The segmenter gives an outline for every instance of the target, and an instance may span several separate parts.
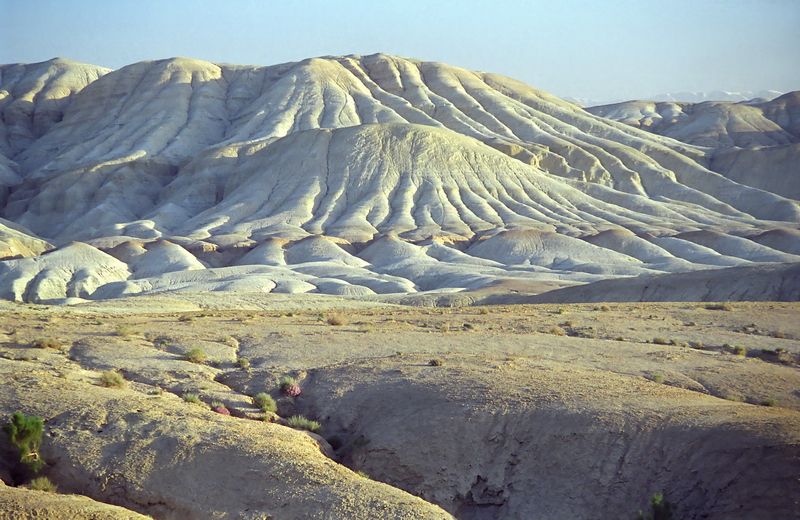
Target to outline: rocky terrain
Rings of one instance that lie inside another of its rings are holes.
[[[585,110],[507,77],[381,54],[368,56],[325,57],[266,67],[223,65],[183,58],[136,63],[115,71],[64,60],[0,67],[0,254],[0,298],[29,302],[67,302],[181,291],[316,293],[357,297],[403,293],[482,291],[490,287],[558,288],[616,278],[798,262],[800,241],[796,234],[800,213],[796,190],[797,92],[758,104],[665,105]],[[637,126],[679,138],[701,125],[704,130],[684,143],[630,126]],[[724,148],[729,142],[760,147]],[[778,233],[782,240],[761,240]]]
[[[797,518],[800,469],[800,332],[797,303],[538,305],[497,306],[450,309],[401,307],[305,295],[247,295],[232,309],[228,300],[184,293],[56,307],[4,304],[0,340],[0,412],[5,417],[18,410],[45,418],[44,472],[62,492],[83,495],[40,498],[44,491],[0,491],[0,510],[50,511],[51,518],[77,507],[86,512],[110,503],[131,511],[128,517],[115,508],[115,517],[134,518],[133,512],[164,518],[631,518],[661,491],[682,519]],[[319,435],[287,427],[285,419],[298,414],[321,422]],[[277,401],[277,415],[258,410],[251,396],[266,391]],[[279,378],[291,374],[302,391],[293,398],[280,391]],[[13,457],[0,457],[0,480],[13,484]],[[112,369],[123,377],[111,386],[105,375]],[[3,436],[0,451],[10,450]]]
[[[634,518],[662,499],[681,520],[800,519],[800,207],[797,188],[798,92],[752,102],[633,102],[585,109],[501,75],[379,54],[317,58],[270,66],[227,65],[183,58],[137,63],[115,70],[63,60],[0,66],[0,413],[0,518],[311,519],[551,519]],[[24,443],[19,435],[40,425],[42,442]]]

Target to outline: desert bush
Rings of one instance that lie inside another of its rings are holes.
[[[190,315],[186,314],[182,314],[178,319],[179,322],[190,322],[194,321],[194,317]]]
[[[654,374],[652,377],[653,382],[661,384],[662,383],[664,383],[665,379],[664,375],[660,374]]]
[[[100,378],[100,382],[102,386],[110,388],[121,388],[125,386],[125,379],[118,371],[110,370],[108,371],[102,371]]]
[[[355,473],[359,476],[363,478],[369,479],[371,478],[367,473],[362,470],[359,470]]]
[[[663,493],[659,492],[652,496],[650,502],[650,510],[646,515],[640,511],[638,517],[641,520],[673,520],[674,517],[671,504],[664,497]]]
[[[63,345],[61,342],[54,338],[40,338],[31,342],[31,347],[40,348],[61,349]]]
[[[243,370],[249,370],[251,366],[251,364],[249,358],[244,357],[240,357],[238,358],[237,359],[237,365]]]
[[[185,393],[183,396],[183,400],[188,403],[195,404],[203,404],[198,394],[194,393]]]
[[[194,348],[190,350],[185,354],[185,359],[191,362],[200,364],[204,363],[207,359],[207,355],[202,349],[198,348]]]
[[[124,337],[130,336],[134,334],[135,334],[135,330],[131,327],[129,326],[121,325],[116,328],[115,333],[117,336]]]
[[[257,394],[253,397],[253,401],[254,405],[260,409],[265,412],[269,412],[274,413],[277,411],[277,405],[274,399],[267,393],[262,392]]]
[[[443,360],[442,360],[438,358],[434,358],[434,359],[429,360],[428,364],[429,366],[438,367],[443,366]]]
[[[292,397],[296,397],[300,395],[302,391],[300,386],[294,378],[290,376],[284,376],[280,379],[279,386],[281,391],[286,395]]]
[[[761,406],[773,407],[777,406],[778,403],[776,398],[769,398],[760,402]]]
[[[659,337],[654,337],[652,341],[653,344],[662,345],[670,345],[672,341],[665,338]]]
[[[341,312],[333,312],[328,315],[326,320],[329,325],[335,326],[339,326],[346,325],[348,321],[346,315]]]
[[[551,334],[559,336],[565,336],[566,334],[566,330],[559,326],[553,326],[546,331],[550,334]]]
[[[298,429],[310,431],[315,433],[321,431],[321,424],[318,422],[299,415],[294,415],[287,420],[287,425],[295,429]]]
[[[733,347],[733,352],[735,355],[742,356],[746,356],[747,354],[747,350],[745,347],[737,345],[737,346]]]
[[[33,479],[27,486],[31,490],[41,491],[53,493],[57,493],[57,486],[51,482],[49,478],[41,476]]]
[[[30,468],[34,473],[39,471],[44,466],[44,462],[39,453],[43,431],[43,419],[40,417],[26,415],[20,412],[15,412],[12,416],[10,422],[4,425],[3,429],[6,433],[12,445],[16,447],[20,455],[20,462]]]
[[[719,303],[710,303],[705,305],[705,309],[709,310],[732,311],[734,307],[730,303],[726,302],[721,302]]]

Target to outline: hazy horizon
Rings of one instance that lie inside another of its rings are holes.
[[[434,5],[392,1],[377,5],[359,0],[330,4],[319,0],[271,5],[251,0],[236,0],[223,3],[180,0],[165,3],[152,0],[107,2],[85,0],[72,2],[0,0],[0,63],[41,62],[56,56],[116,68],[138,61],[184,56],[216,62],[268,65],[326,55],[386,53],[503,74],[563,97],[608,101],[646,97],[669,92],[752,91],[769,90],[786,91],[800,89],[800,69],[795,64],[800,46],[800,3],[790,0],[677,0],[665,5],[656,1],[612,0],[596,5],[573,0],[557,2],[509,0],[489,2],[445,0]]]

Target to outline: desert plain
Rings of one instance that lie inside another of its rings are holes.
[[[19,409],[45,418],[44,472],[65,496],[18,488],[0,494],[1,518],[39,518],[60,512],[72,518],[310,518],[634,518],[659,491],[686,518],[792,518],[798,513],[800,445],[800,324],[797,303],[754,302],[485,305],[443,308],[399,305],[320,295],[242,295],[234,301],[218,296],[183,294],[110,300],[67,307],[0,302],[0,409],[5,416]],[[286,419],[297,414],[320,423],[316,433],[290,427]],[[265,413],[254,405],[253,396],[263,392],[276,399],[277,413]],[[292,398],[280,391],[279,380],[291,375],[303,391]],[[2,462],[0,479],[13,483],[12,465]],[[104,374],[117,372],[124,381],[108,386]]]

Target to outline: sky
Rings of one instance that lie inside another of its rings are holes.
[[[389,53],[508,75],[560,96],[605,101],[638,98],[669,92],[726,90],[731,91],[800,90],[800,0],[328,0],[0,0],[0,63],[43,61],[57,56],[115,68],[137,61],[182,56],[217,62],[267,65],[326,55]]]

